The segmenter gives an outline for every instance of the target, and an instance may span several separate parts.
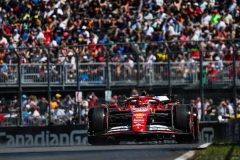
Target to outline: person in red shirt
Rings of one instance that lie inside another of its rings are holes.
[[[8,25],[4,24],[3,27],[3,32],[5,36],[11,36],[11,30]]]
[[[92,92],[88,95],[87,101],[88,99],[89,104],[89,108],[93,107],[97,104],[98,98],[95,94],[96,93]]]
[[[48,26],[44,26],[43,28],[43,32],[45,39],[45,45],[48,46],[50,44],[52,35],[53,35],[52,31]]]
[[[94,35],[91,35],[90,40],[90,42],[88,48],[90,51],[95,51],[96,49],[96,44],[93,39],[94,37]]]
[[[201,8],[200,8],[198,3],[194,3],[193,6],[193,15],[195,18],[195,20],[199,22],[200,21],[201,21],[202,12]]]
[[[223,57],[223,61],[226,66],[230,65],[233,61],[233,56],[230,51],[224,51],[226,52],[222,52],[224,53]]]
[[[207,75],[208,77],[208,84],[210,84],[214,83],[217,79],[217,74],[218,72],[213,63],[210,67],[208,67]]]
[[[194,9],[190,2],[188,2],[186,7],[184,11],[186,15],[187,14],[190,18],[191,17],[194,15]]]

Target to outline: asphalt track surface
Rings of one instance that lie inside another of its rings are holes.
[[[190,151],[195,150],[201,145],[199,144],[149,144],[144,143],[140,144],[127,144],[115,145],[93,146],[88,145],[82,146],[75,146],[53,147],[18,147],[14,148],[0,147],[0,160],[173,160]]]

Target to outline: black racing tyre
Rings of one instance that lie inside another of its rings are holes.
[[[89,121],[88,136],[88,140],[89,144],[94,144],[92,145],[99,144],[103,144],[105,142],[105,138],[103,137],[97,136],[93,134],[95,134],[103,132],[105,132],[107,128],[107,120],[106,118],[107,114],[107,110],[105,108],[99,107],[93,107],[95,108],[90,108],[88,115]]]
[[[93,133],[96,133],[105,131],[107,126],[106,117],[106,109],[104,108],[98,107],[94,107],[96,108],[90,108],[88,117],[89,119],[89,131]]]
[[[181,134],[176,134],[175,136],[177,143],[192,143],[194,138],[194,136],[190,131],[190,125],[189,121],[190,117],[189,114],[190,110],[190,106],[188,105],[180,105],[175,107],[175,128],[180,130],[184,132]]]
[[[186,105],[181,105],[180,103],[180,105],[175,107],[175,128],[181,130],[185,132],[189,131],[189,119],[188,110]]]

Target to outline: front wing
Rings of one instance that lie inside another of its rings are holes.
[[[122,126],[114,127],[109,130],[105,132],[97,133],[96,133],[91,136],[115,137],[120,140],[131,140],[138,139],[155,140],[170,139],[174,139],[176,134],[189,134],[177,129],[170,127],[159,125],[149,125],[151,126],[147,126],[147,130],[142,131],[138,132],[135,132],[131,130],[131,127],[126,126]]]

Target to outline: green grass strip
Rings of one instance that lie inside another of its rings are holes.
[[[240,160],[240,144],[213,144],[208,147],[209,148],[198,150],[197,149],[194,155],[190,160]]]

